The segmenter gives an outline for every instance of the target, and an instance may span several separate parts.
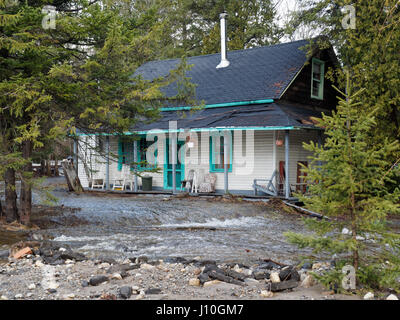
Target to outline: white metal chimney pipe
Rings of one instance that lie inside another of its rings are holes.
[[[230,63],[229,62],[227,59],[226,30],[226,22],[227,12],[226,14],[225,12],[220,14],[220,19],[221,39],[221,61],[216,68],[223,68],[228,67]]]

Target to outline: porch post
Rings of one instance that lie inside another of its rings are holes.
[[[135,162],[134,169],[134,192],[137,192],[138,190],[138,184],[137,167],[137,146],[138,142],[139,141],[135,140],[133,145],[134,161]]]
[[[228,131],[225,131],[224,134],[224,190],[225,194],[228,194],[229,190],[228,187],[228,168],[230,156],[230,152],[229,145],[230,141]]]
[[[174,195],[176,192],[176,176],[177,150],[177,142],[176,140],[177,136],[175,132],[174,131],[171,135],[172,156],[172,191]]]
[[[288,199],[289,199],[290,195],[290,184],[289,180],[290,176],[289,167],[289,130],[285,130],[285,198]]]
[[[109,164],[110,146],[109,136],[106,136],[106,190],[109,190],[109,185],[110,187],[109,180],[110,182],[109,171]]]

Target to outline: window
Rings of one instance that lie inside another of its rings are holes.
[[[224,172],[224,163],[225,159],[224,148],[224,139],[223,132],[219,134],[215,134],[210,137],[210,172]],[[228,169],[228,172],[232,172],[232,147],[231,146],[230,150]],[[230,145],[233,146],[232,141],[232,135],[228,135],[230,136]]]
[[[323,98],[324,76],[324,62],[318,59],[314,58],[312,60],[312,66],[311,87],[311,97],[317,99],[322,100]]]
[[[122,169],[123,164],[130,164],[134,161],[133,154],[133,142],[130,140],[123,141],[125,140],[121,138],[119,139],[118,148],[118,170],[121,171]]]
[[[137,170],[140,171],[148,169],[154,169],[156,166],[156,164],[152,165],[147,163],[148,159],[146,154],[148,150],[149,147],[155,143],[157,143],[157,137],[155,137],[154,141],[147,141],[145,137],[143,137],[138,141],[137,158],[137,162],[143,162],[142,164],[138,165]],[[156,148],[154,155],[155,160],[156,162],[157,154],[157,150]]]
[[[134,167],[134,142],[132,139],[124,141],[123,138],[120,138],[119,143],[118,153],[119,157],[118,166],[118,170],[121,171],[122,169],[122,165],[126,164],[131,166],[132,171]],[[153,169],[156,165],[146,164],[147,158],[146,153],[149,147],[157,141],[157,137],[152,141],[147,141],[145,137],[141,137],[141,139],[137,141],[137,162],[141,164],[137,168],[138,171],[142,171],[148,169]],[[157,155],[157,148],[154,154],[156,159]]]

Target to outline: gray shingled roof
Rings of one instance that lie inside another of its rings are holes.
[[[211,108],[204,108],[198,111],[186,111],[182,113],[181,111],[167,111],[161,112],[161,118],[157,121],[148,124],[144,123],[140,123],[133,129],[134,131],[165,130],[169,129],[169,121],[177,121],[177,129],[184,129],[218,128],[231,127],[285,127],[308,128],[315,128],[311,121],[311,117],[320,117],[322,113],[309,109],[305,109],[301,106],[289,102],[279,101],[274,103],[254,105],[238,106]]]
[[[228,51],[228,59],[231,63],[227,68],[215,69],[220,61],[220,54],[215,54],[191,57],[187,59],[188,64],[193,64],[192,69],[187,73],[193,83],[197,84],[196,93],[196,99],[204,100],[206,104],[211,104],[279,98],[285,89],[306,61],[306,51],[302,48],[308,43],[307,39],[298,41],[237,51]],[[140,74],[145,80],[151,80],[157,77],[165,76],[179,63],[180,59],[154,61],[143,64],[134,75]],[[174,96],[176,92],[176,85],[171,85],[163,90],[167,96]]]

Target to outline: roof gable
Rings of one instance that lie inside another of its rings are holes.
[[[220,61],[220,53],[187,58],[187,63],[194,66],[187,74],[196,85],[196,100],[205,100],[205,104],[214,104],[269,99],[278,99],[302,67],[306,61],[306,50],[302,49],[308,43],[307,39],[293,42],[275,45],[227,52],[230,64],[227,68],[215,69]],[[146,80],[151,80],[157,77],[165,76],[179,63],[180,59],[154,61],[146,63],[136,70],[135,76],[139,74]],[[176,85],[172,84],[162,90],[168,96],[174,96],[176,92]]]

